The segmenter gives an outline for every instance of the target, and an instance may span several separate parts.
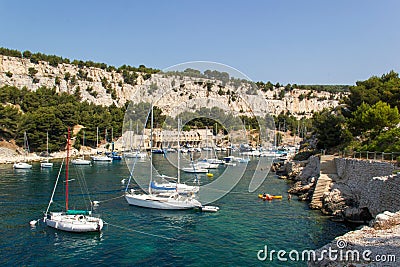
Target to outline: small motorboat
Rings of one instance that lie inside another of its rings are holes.
[[[16,169],[31,169],[32,167],[32,165],[24,162],[17,162],[19,163],[14,163],[13,168]]]
[[[203,206],[199,207],[200,211],[205,212],[215,212],[219,211],[219,207],[215,206]]]
[[[48,161],[49,160],[45,161],[42,161],[41,164],[41,168],[52,168],[53,167],[53,163]]]

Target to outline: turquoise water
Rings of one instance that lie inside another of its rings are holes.
[[[107,266],[111,265],[122,266],[289,266],[305,266],[306,262],[262,262],[257,259],[257,252],[267,245],[269,249],[290,251],[294,250],[315,249],[349,230],[345,225],[333,222],[322,216],[316,211],[309,210],[306,203],[295,200],[288,201],[286,193],[288,186],[287,182],[270,174],[259,190],[275,194],[282,194],[284,199],[267,202],[257,199],[257,193],[247,193],[250,175],[245,175],[233,191],[215,203],[221,210],[217,213],[202,213],[194,211],[165,211],[140,208],[128,205],[122,196],[124,187],[120,180],[128,177],[129,173],[124,161],[88,166],[81,166],[78,171],[71,170],[71,180],[74,175],[84,175],[93,200],[101,201],[97,211],[107,224],[101,233],[83,234],[66,233],[47,227],[42,223],[31,229],[29,221],[40,218],[46,209],[58,170],[60,162],[56,162],[52,170],[41,170],[38,163],[34,165],[32,170],[24,171],[13,170],[11,165],[0,166],[0,265],[25,266]],[[71,193],[70,199],[80,198],[80,193]],[[162,158],[155,157],[155,161],[162,165]],[[75,181],[70,182],[73,191]],[[202,176],[202,182],[209,178]],[[249,167],[255,166],[253,160]]]

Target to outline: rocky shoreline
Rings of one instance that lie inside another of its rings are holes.
[[[337,238],[329,244],[317,250],[317,260],[308,261],[309,266],[396,266],[395,262],[377,262],[376,256],[384,255],[400,261],[400,174],[392,174],[395,167],[392,163],[367,160],[363,160],[321,156],[313,156],[305,161],[290,161],[284,164],[273,166],[280,178],[293,181],[293,186],[287,191],[291,194],[297,195],[300,201],[310,201],[310,208],[321,210],[323,214],[330,216],[332,220],[343,222],[350,222],[368,225]],[[323,252],[329,248],[336,249],[339,241],[347,245],[342,249],[343,253],[356,251],[371,251],[370,257],[353,260],[336,258],[331,259]]]
[[[16,162],[39,162],[44,160],[48,158],[39,155],[35,153],[30,153],[25,156],[20,150],[4,147],[0,147],[0,164],[12,164]],[[85,151],[84,153],[79,151],[73,148],[70,152],[71,157],[76,157],[84,155],[88,156],[96,154],[96,151],[92,150]],[[66,151],[58,151],[60,152],[51,153],[48,159],[50,160],[55,159],[61,159],[66,157]]]
[[[308,160],[302,161],[290,161],[283,164],[277,164],[273,167],[280,179],[288,179],[294,183],[288,191],[288,193],[292,194],[297,195],[300,201],[311,201],[312,194],[314,191],[316,183],[316,177],[318,177],[320,173],[320,166],[318,157],[312,156]]]
[[[365,226],[357,230],[349,232],[342,236],[338,237],[330,243],[315,251],[315,258],[308,260],[308,266],[313,267],[346,266],[358,267],[365,266],[399,266],[400,256],[400,212],[395,213],[386,212],[377,215],[375,219],[371,222],[369,226]]]

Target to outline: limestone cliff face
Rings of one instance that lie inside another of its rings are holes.
[[[119,106],[123,105],[131,94],[135,89],[133,86],[123,83],[123,79],[121,74],[116,72],[108,72],[102,69],[96,68],[79,67],[71,64],[60,64],[56,67],[51,66],[48,62],[41,61],[37,64],[31,63],[29,59],[24,59],[5,56],[0,56],[0,86],[9,85],[19,88],[25,87],[29,90],[34,91],[43,86],[50,88],[55,87],[58,92],[74,93],[79,86],[82,96],[82,100],[86,100],[95,104],[108,106],[114,103]],[[106,78],[115,90],[118,96],[118,100],[113,100],[110,93],[108,95],[101,81],[102,78]],[[79,69],[87,73],[87,77],[92,79],[85,80],[78,77]],[[29,68],[33,68],[38,72],[33,75],[29,73]],[[66,75],[71,77],[67,80]],[[71,78],[75,76],[75,81]],[[122,81],[122,86],[117,85],[120,84]],[[12,76],[8,75],[9,72]]]
[[[60,64],[56,67],[52,66],[47,62],[41,61],[37,64],[31,63],[29,59],[11,57],[0,55],[0,86],[9,85],[34,91],[43,86],[55,89],[59,92],[73,93],[79,90],[83,101],[91,102],[95,104],[108,106],[114,104],[118,106],[124,105],[127,101],[140,102],[150,102],[158,99],[157,105],[163,107],[163,111],[168,114],[177,112],[179,108],[197,106],[217,106],[224,105],[237,114],[247,114],[252,112],[259,116],[267,113],[273,115],[288,111],[297,116],[309,116],[315,111],[336,106],[342,94],[332,95],[328,92],[314,92],[310,98],[299,97],[310,93],[306,90],[294,89],[286,93],[282,99],[275,99],[284,88],[279,88],[265,92],[256,89],[249,82],[221,84],[219,81],[205,80],[161,74],[153,74],[146,81],[140,73],[135,85],[125,83],[122,74],[115,71],[107,71],[99,68],[87,67],[80,67],[70,64]]]

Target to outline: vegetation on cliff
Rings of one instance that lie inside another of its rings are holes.
[[[51,66],[56,67],[60,64],[70,64],[75,65],[81,68],[86,67],[93,67],[98,68],[109,71],[116,71],[124,74],[124,78],[130,74],[129,72],[138,72],[148,74],[147,76],[145,74],[144,78],[148,77],[148,75],[159,72],[161,70],[151,68],[141,65],[139,67],[135,67],[127,65],[123,65],[118,68],[108,65],[104,63],[97,63],[92,61],[72,60],[58,56],[54,55],[48,55],[40,53],[33,53],[27,50],[23,52],[17,50],[0,47],[0,55],[2,55],[29,59],[33,63],[38,63],[39,61],[43,61],[48,62]],[[132,84],[132,80],[129,76],[127,83]]]
[[[110,141],[112,129],[114,136],[120,135],[125,111],[125,107],[119,108],[114,105],[107,107],[94,105],[87,102],[80,102],[79,94],[72,95],[65,93],[59,94],[53,89],[43,87],[34,92],[9,86],[0,87],[0,139],[10,140],[14,138],[19,145],[23,145],[23,132],[27,132],[30,147],[32,151],[44,151],[46,144],[46,132],[49,133],[51,151],[57,151],[64,148],[65,144],[65,133],[68,126],[83,125],[86,129],[85,143],[91,146],[95,146],[96,142],[96,130],[98,126],[100,134],[100,140],[104,139],[106,131],[108,130],[108,141]],[[77,137],[77,144],[81,144],[82,132]]]
[[[348,92],[349,90],[350,85],[301,85],[293,84],[281,85],[279,82],[274,84],[273,83],[269,81],[265,83],[266,82],[258,81],[260,82],[256,82],[256,84],[260,90],[264,91],[265,92],[269,90],[271,91],[277,88],[284,87],[285,91],[289,91],[293,89],[294,88],[308,90],[310,91],[323,92],[321,91],[333,93]]]
[[[327,149],[336,148],[343,149],[375,151],[388,152],[399,151],[400,147],[400,138],[398,125],[400,121],[400,117],[398,109],[400,108],[400,79],[398,73],[392,71],[379,77],[374,76],[364,81],[358,81],[355,86],[350,87],[350,93],[342,105],[332,110],[325,110],[315,114],[313,118],[314,124],[314,130],[319,140],[317,147]]]

